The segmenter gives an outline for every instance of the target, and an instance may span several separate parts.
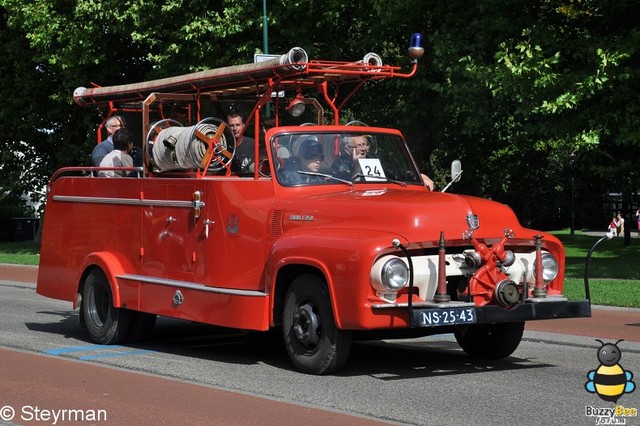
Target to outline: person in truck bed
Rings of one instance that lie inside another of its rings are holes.
[[[123,117],[118,115],[114,115],[107,120],[105,126],[108,136],[106,139],[94,147],[91,156],[93,166],[99,166],[105,156],[114,150],[113,135],[117,130],[126,127],[126,123]]]
[[[255,140],[249,136],[245,136],[243,132],[245,125],[243,117],[239,113],[232,111],[227,116],[227,123],[236,138],[236,149],[234,161],[234,170],[241,174],[248,174],[254,172],[254,152]]]
[[[100,167],[133,167],[134,163],[130,153],[133,148],[133,134],[127,129],[118,129],[113,135],[114,150],[107,154],[100,163]],[[128,171],[120,170],[103,170],[98,173],[98,176],[105,177],[124,177],[130,174]]]

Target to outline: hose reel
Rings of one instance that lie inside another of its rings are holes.
[[[170,125],[158,132],[152,147],[152,154],[153,162],[160,172],[195,169],[204,169],[209,165],[208,170],[214,172],[229,168],[235,152],[235,138],[231,130],[224,121],[216,118],[205,118],[194,126],[187,127],[175,126]],[[152,129],[157,127],[157,123]]]

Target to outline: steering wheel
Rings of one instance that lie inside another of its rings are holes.
[[[357,120],[354,120],[347,123],[346,126],[368,126],[367,124],[361,121]]]

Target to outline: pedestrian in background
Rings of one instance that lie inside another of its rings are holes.
[[[608,226],[608,232],[614,236],[618,236],[618,231],[619,223],[617,219],[616,215],[614,215],[611,220]]]
[[[624,237],[624,223],[625,221],[620,212],[617,213],[618,232],[618,236],[622,237],[623,235]]]

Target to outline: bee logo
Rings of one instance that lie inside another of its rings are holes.
[[[619,363],[621,356],[621,352],[617,344],[623,340],[619,340],[615,343],[605,343],[598,339],[595,339],[602,345],[598,350],[597,356],[601,365],[595,370],[590,371],[587,375],[589,380],[585,383],[585,389],[590,393],[595,393],[603,400],[616,403],[619,398],[625,393],[631,393],[635,388],[635,383],[632,381],[633,373],[629,371],[625,371]]]

